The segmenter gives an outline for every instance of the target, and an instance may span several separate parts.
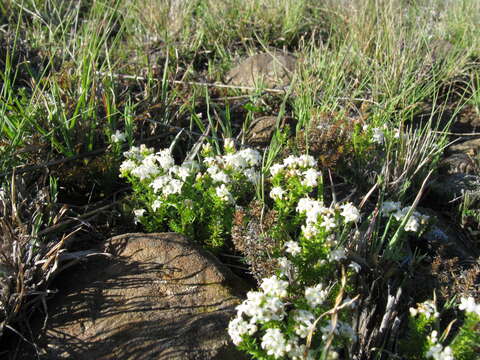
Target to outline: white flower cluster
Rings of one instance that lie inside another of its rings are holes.
[[[316,161],[312,156],[308,155],[295,156],[291,155],[285,159],[282,164],[275,164],[270,167],[270,172],[273,177],[282,174],[287,179],[294,177],[298,177],[302,185],[313,188],[318,185],[318,179],[321,174],[315,169],[316,165]],[[276,190],[274,194],[278,193],[280,190]],[[271,193],[272,198],[276,198]]]
[[[313,287],[306,287],[305,292],[305,298],[307,302],[310,307],[314,308],[324,303],[324,302],[327,298],[329,291],[329,290],[324,288],[322,283],[321,285],[321,283]]]
[[[430,343],[432,344],[426,354],[426,358],[432,358],[435,360],[454,360],[453,351],[449,346],[443,347],[438,341],[438,333],[434,330],[428,338]]]
[[[247,299],[237,307],[237,317],[229,325],[228,331],[234,343],[237,345],[242,342],[242,336],[245,334],[251,335],[256,332],[257,327],[256,323],[263,323],[274,320],[278,321],[283,320],[285,313],[285,304],[283,300],[287,295],[288,282],[280,279],[276,275],[263,280],[261,287],[263,291],[250,291],[247,295]],[[248,326],[244,324],[245,320],[243,320],[244,316],[249,318]]]
[[[156,153],[150,148],[146,148],[144,144],[139,147],[133,147],[128,151],[124,153],[126,160],[120,165],[121,176],[129,175],[141,181],[146,181],[149,187],[153,189],[154,193],[158,195],[157,203],[152,206],[154,209],[159,207],[159,202],[170,195],[181,193],[184,184],[188,177],[195,173],[198,168],[197,164],[193,162],[185,162],[180,166],[175,165],[174,159],[167,148]]]
[[[286,357],[290,359],[299,360],[303,358],[306,349],[303,343],[313,327],[315,320],[315,316],[310,310],[292,310],[287,314],[286,310],[288,291],[288,282],[276,276],[272,276],[263,280],[260,286],[261,291],[252,291],[247,294],[247,299],[237,307],[237,316],[229,323],[228,332],[234,343],[238,345],[244,341],[244,336],[252,336],[260,329],[261,325],[273,321],[282,321],[290,316],[294,323],[294,334],[286,335],[278,327],[268,327],[261,339],[261,348],[269,355],[277,359]],[[314,287],[307,288],[305,292],[308,304],[313,308],[324,302],[328,294],[321,284]],[[314,352],[309,350],[307,358],[313,360]]]
[[[232,182],[232,176],[244,176],[250,182],[254,184],[258,182],[260,175],[258,168],[262,159],[261,154],[257,151],[249,148],[237,151],[235,151],[234,142],[230,139],[225,139],[225,155],[209,156],[205,157],[203,161],[207,168],[205,175],[209,176],[217,186],[216,191],[217,196],[224,202],[233,202],[233,197],[226,186]],[[203,153],[211,154],[211,145],[205,145],[203,149]]]
[[[387,217],[392,216],[398,221],[402,221],[405,216],[407,215],[411,208],[409,207],[402,207],[400,202],[386,201],[382,205],[381,210],[383,217]],[[428,223],[429,216],[421,213],[417,211],[413,211],[406,224],[405,225],[405,231],[413,232],[417,232],[424,226]]]
[[[440,317],[435,304],[432,300],[430,300],[425,301],[425,302],[417,304],[417,308],[412,307],[409,309],[411,316],[415,317],[418,314],[423,314],[428,319],[430,319],[430,317],[436,318]]]
[[[474,313],[480,316],[480,304],[476,304],[476,303],[473,297],[469,297],[467,298],[461,298],[461,302],[459,306],[459,309],[467,312],[468,313]]]
[[[306,215],[306,224],[302,226],[302,233],[305,238],[310,239],[319,233],[319,226],[328,231],[334,229],[337,225],[335,220],[337,211],[334,209],[325,207],[322,202],[308,198],[301,198],[298,203],[296,209],[298,213]],[[359,221],[361,217],[359,210],[351,203],[347,203],[339,206],[337,210],[341,210],[340,215],[345,223],[355,222],[355,223]]]
[[[222,202],[234,203],[234,199],[228,187],[233,181],[232,177],[239,174],[244,175],[250,182],[256,182],[259,177],[259,172],[257,168],[261,161],[261,156],[258,151],[251,149],[246,149],[235,152],[233,142],[227,142],[229,153],[223,156],[207,157],[203,161],[206,166],[206,171],[202,174],[199,164],[193,161],[186,161],[180,166],[176,165],[169,149],[164,149],[155,153],[153,149],[149,148],[142,144],[138,147],[133,147],[128,151],[124,153],[125,159],[120,167],[121,176],[134,178],[151,189],[157,198],[150,204],[152,210],[157,211],[162,205],[168,196],[182,193],[182,189],[189,178],[199,180],[206,176],[210,178],[215,187],[215,194]],[[135,213],[136,221],[144,215],[146,209],[137,209]]]

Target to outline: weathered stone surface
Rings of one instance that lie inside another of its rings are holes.
[[[268,146],[275,131],[276,130],[277,118],[276,116],[264,116],[255,119],[252,123],[247,133],[246,138],[248,145],[256,147],[266,147]],[[286,124],[284,120],[279,122],[279,126],[282,127]]]
[[[245,60],[229,72],[226,77],[226,83],[237,86],[255,87],[261,83],[268,88],[281,88],[289,85],[296,66],[297,61],[296,57],[290,54],[278,51],[272,51],[274,52],[257,54],[250,57]]]
[[[475,160],[469,155],[460,151],[459,153],[455,153],[449,156],[442,160],[441,165],[442,169],[444,169],[446,173],[451,174],[461,173],[466,174],[474,174],[478,173],[478,166]]]
[[[421,241],[424,241],[433,252],[439,254],[446,259],[450,259],[456,257],[464,261],[474,262],[476,256],[478,256],[476,247],[471,242],[469,238],[454,224],[449,223],[448,219],[444,218],[439,214],[434,214],[437,222],[430,230],[423,235]]]
[[[479,154],[480,154],[480,138],[469,140],[463,142],[451,145],[447,150],[451,153],[464,153],[468,155],[473,156]]]
[[[462,200],[466,195],[469,196],[472,201],[476,201],[480,200],[480,176],[462,174],[458,173],[458,174],[445,175],[440,177],[430,185],[430,189],[432,197],[436,201],[442,204],[448,204],[453,202]]]
[[[115,255],[111,258],[96,258],[71,275],[67,289],[62,289],[49,310],[49,317],[46,330],[41,338],[47,353],[45,359],[119,360],[136,359],[149,360],[170,359],[242,359],[243,355],[235,350],[229,340],[226,328],[241,294],[246,290],[243,282],[217,261],[214,256],[197,246],[191,244],[182,236],[172,233],[154,234],[126,234],[110,239],[106,250]]]

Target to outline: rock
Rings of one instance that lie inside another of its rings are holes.
[[[226,77],[226,83],[232,85],[238,86],[255,87],[261,83],[268,88],[280,88],[288,86],[291,81],[292,75],[295,70],[297,61],[296,57],[290,54],[278,51],[273,51],[269,53],[263,53],[254,55],[248,58],[231,70],[229,72]]]
[[[451,131],[458,134],[467,133],[473,133],[477,132],[480,127],[480,115],[478,111],[474,105],[470,104],[466,104],[455,119],[451,127]]]
[[[156,359],[181,360],[224,359],[243,359],[244,355],[237,351],[229,339],[226,329],[235,312],[234,308],[240,301],[239,295],[243,294],[247,289],[244,283],[219,262],[215,257],[198,246],[190,244],[183,236],[172,233],[153,234],[126,234],[109,239],[106,250],[115,256],[111,258],[95,258],[69,276],[67,289],[61,289],[53,304],[49,306],[49,316],[46,328],[39,340],[47,354],[43,359],[95,359],[99,360]]]
[[[465,153],[455,153],[443,159],[441,163],[441,167],[446,173],[451,174],[461,173],[466,174],[474,174],[478,173],[478,166],[474,159],[469,155]]]
[[[478,257],[478,250],[465,233],[455,224],[451,223],[444,217],[438,214],[436,216],[437,222],[430,230],[423,235],[421,241],[424,241],[435,252],[440,255],[445,259],[459,258],[464,262],[474,263],[477,255]]]
[[[476,137],[472,138],[471,136],[466,137],[465,135],[470,133],[475,136],[477,128],[480,126],[480,116],[478,116],[477,112],[467,107],[454,123],[451,130],[458,135],[454,136],[456,142],[449,146],[446,151],[447,157],[443,160],[441,165],[446,172],[450,174],[454,173],[473,174],[479,174],[479,166],[480,164],[477,158],[480,154],[480,138]]]
[[[249,146],[257,147],[261,148],[265,148],[269,145],[273,135],[277,128],[277,116],[263,116],[255,119],[252,123],[246,135],[246,141]],[[290,119],[284,118],[279,121],[279,128],[283,128],[288,122],[290,124]]]
[[[480,176],[463,174],[457,173],[459,174],[453,174],[441,176],[433,182],[431,183],[429,188],[433,199],[438,203],[446,205],[461,200],[466,196],[469,196],[470,200],[474,202],[475,201],[480,200]]]
[[[469,140],[463,142],[454,144],[452,145],[448,148],[448,152],[453,153],[464,153],[471,156],[476,156],[474,155],[480,154],[480,138]]]

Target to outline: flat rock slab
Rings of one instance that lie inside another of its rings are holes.
[[[49,316],[47,327],[39,341],[44,349],[42,359],[120,360],[195,359],[243,359],[243,355],[236,350],[229,340],[226,329],[230,318],[234,315],[234,308],[246,288],[243,282],[217,261],[215,257],[200,247],[190,244],[183,236],[172,233],[153,234],[125,234],[108,240],[106,251],[114,255],[110,258],[98,257],[85,263],[68,278],[67,289],[61,289],[53,304],[49,305]]]
[[[251,56],[232,69],[226,76],[226,83],[231,85],[249,87],[255,87],[261,84],[268,88],[281,88],[289,85],[297,62],[297,58],[290,54],[278,51],[274,51],[269,53],[262,53]]]
[[[478,155],[480,152],[480,138],[475,138],[477,139],[473,139],[449,146],[448,151],[451,153],[464,153],[469,155],[472,156]]]

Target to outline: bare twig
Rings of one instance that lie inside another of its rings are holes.
[[[99,213],[115,206],[124,200],[122,199],[116,201],[104,206],[91,211],[81,215],[74,219],[70,219],[52,226],[47,228],[43,230],[38,233],[38,236],[42,236],[57,230],[60,228],[71,224],[82,219],[88,218]]]
[[[20,167],[1,173],[0,174],[0,178],[14,173],[18,175],[19,174],[25,173],[37,170],[51,167],[65,163],[91,157],[104,153],[110,147],[106,147],[92,151],[75,155],[71,157],[56,160],[44,163],[44,164],[29,166]],[[167,134],[163,134],[154,136],[147,138],[141,140],[147,142],[163,138],[170,135],[168,132]],[[126,148],[129,144],[123,144],[121,148]]]
[[[239,86],[216,83],[198,82],[192,81],[170,80],[166,81],[174,84],[196,86],[202,86],[209,87],[222,88],[242,90],[251,91],[260,90],[265,92],[274,93],[279,93],[284,94],[286,91],[286,89],[259,88],[247,86]],[[146,81],[147,79],[146,77],[133,75],[119,74],[114,74],[103,72],[97,71],[96,74],[102,76],[110,76],[114,78],[130,80],[141,81]]]

